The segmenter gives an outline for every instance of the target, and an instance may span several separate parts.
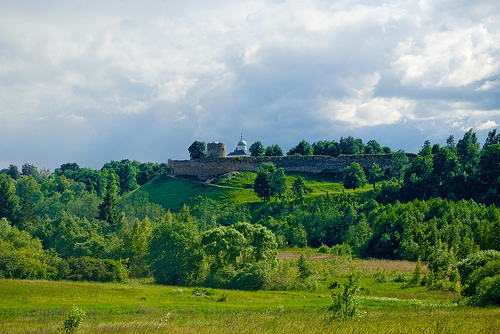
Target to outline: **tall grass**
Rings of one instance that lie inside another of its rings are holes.
[[[429,291],[424,287],[413,287],[405,288],[403,283],[394,282],[392,278],[399,274],[411,275],[411,265],[374,260],[370,261],[337,257],[314,260],[315,253],[311,250],[304,250],[312,269],[317,272],[321,285],[314,291],[259,291],[253,292],[218,290],[214,289],[159,286],[148,280],[131,280],[129,284],[51,281],[0,280],[0,333],[55,333],[73,305],[85,311],[86,316],[80,328],[79,333],[282,333],[498,333],[500,329],[500,308],[480,309],[458,306],[454,301],[458,298],[458,294]],[[361,308],[366,314],[358,320],[335,321],[327,308],[331,303],[329,285],[333,279],[345,284],[348,275],[354,270],[362,272],[361,289],[358,294]],[[377,269],[383,266],[387,269],[388,280],[383,283],[376,279]],[[282,261],[297,262],[294,257]]]

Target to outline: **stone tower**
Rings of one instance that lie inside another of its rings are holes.
[[[206,155],[208,158],[213,157],[226,157],[226,147],[224,143],[217,142],[207,143],[207,151]]]

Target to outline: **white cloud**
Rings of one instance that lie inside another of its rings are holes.
[[[393,64],[394,68],[401,74],[401,80],[403,84],[418,84],[424,87],[461,87],[500,74],[500,30],[490,31],[482,24],[470,28],[441,32],[436,32],[426,35],[423,41],[415,41],[412,37],[400,44],[397,52],[399,57]]]
[[[492,129],[498,127],[498,123],[497,123],[494,121],[489,120],[489,121],[486,122],[482,124],[477,125],[476,128],[479,131]]]

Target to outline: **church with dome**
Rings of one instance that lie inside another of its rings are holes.
[[[238,142],[235,150],[227,155],[227,157],[243,157],[248,156],[251,154],[247,153],[247,146],[246,142],[242,139],[242,135],[241,134],[241,138],[239,142]]]

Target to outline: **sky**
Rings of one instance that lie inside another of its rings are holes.
[[[224,142],[231,152],[242,135],[249,146],[258,139],[265,147],[277,144],[286,152],[301,141],[339,140],[347,135],[362,139],[364,143],[372,139],[394,150],[418,152],[425,140],[443,145],[451,134],[457,142],[469,128],[473,128],[480,142],[500,124],[500,0],[359,1],[353,0],[187,0],[183,1],[75,0],[0,1],[0,168],[27,163],[52,170],[65,163],[75,162],[81,167],[99,169],[107,162],[124,159],[161,163],[171,159],[189,159],[188,148],[193,141]]]

